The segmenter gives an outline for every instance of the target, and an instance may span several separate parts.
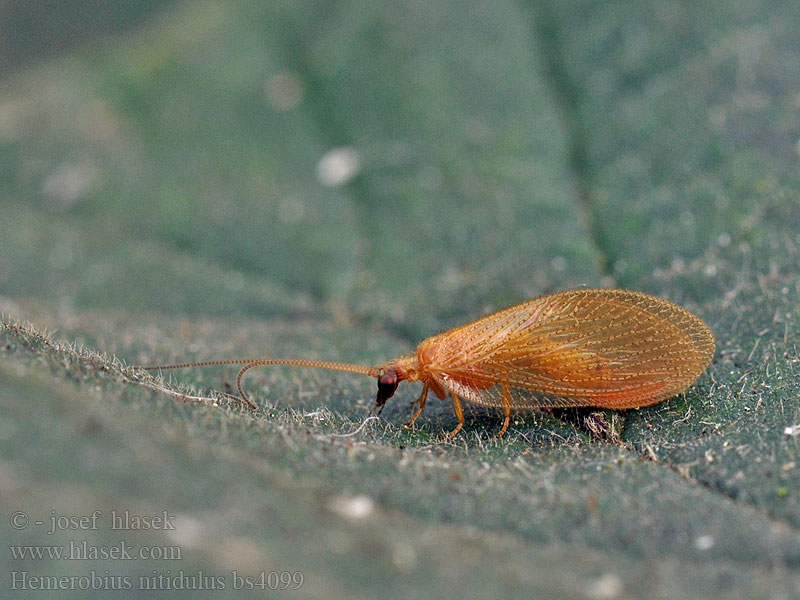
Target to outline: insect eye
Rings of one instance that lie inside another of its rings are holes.
[[[378,386],[377,403],[382,405],[393,395],[398,385],[397,377],[395,373],[389,372],[381,376],[378,380]]]

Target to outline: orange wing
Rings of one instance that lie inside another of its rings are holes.
[[[416,350],[422,366],[449,391],[469,401],[490,406],[503,406],[503,387],[508,390],[507,398],[512,407],[521,408],[552,406],[594,406],[619,409],[651,404],[676,395],[691,385],[710,363],[715,347],[712,333],[699,318],[673,303],[641,293],[622,290],[600,289],[570,291],[543,297],[506,309],[463,326],[424,340]]]

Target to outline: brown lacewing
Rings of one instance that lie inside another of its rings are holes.
[[[421,341],[414,353],[373,367],[326,361],[272,358],[220,360],[140,368],[149,370],[243,364],[236,381],[240,399],[254,409],[258,407],[243,393],[242,378],[250,368],[266,365],[290,365],[330,369],[367,375],[379,379],[375,409],[381,410],[401,381],[422,381],[423,388],[408,426],[413,424],[423,409],[430,391],[443,401],[449,393],[459,423],[446,437],[454,437],[465,424],[460,400],[503,409],[504,421],[497,438],[507,431],[512,409],[578,406],[623,409],[653,404],[683,392],[707,369],[716,348],[710,329],[697,316],[666,300],[633,291],[606,289],[582,289],[547,295],[500,311]]]

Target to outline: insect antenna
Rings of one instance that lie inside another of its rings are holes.
[[[252,358],[250,359],[237,359],[217,360],[161,365],[155,365],[135,366],[134,368],[145,370],[160,370],[232,365],[245,365],[238,373],[236,383],[240,398],[222,392],[222,394],[232,399],[246,403],[251,409],[256,410],[258,406],[243,392],[242,380],[247,371],[254,367],[274,365],[297,366],[317,368],[361,374],[378,378],[382,375],[380,368],[332,361],[324,361],[301,359]]]

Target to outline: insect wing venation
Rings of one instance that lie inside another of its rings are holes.
[[[512,407],[570,406],[579,405],[624,408],[646,405],[671,397],[689,387],[705,369],[713,356],[714,342],[711,333],[700,319],[675,304],[645,294],[620,290],[576,290],[543,297],[501,311],[429,339],[420,345],[420,353],[435,376],[452,392],[472,402],[493,406],[503,406],[503,388]]]

